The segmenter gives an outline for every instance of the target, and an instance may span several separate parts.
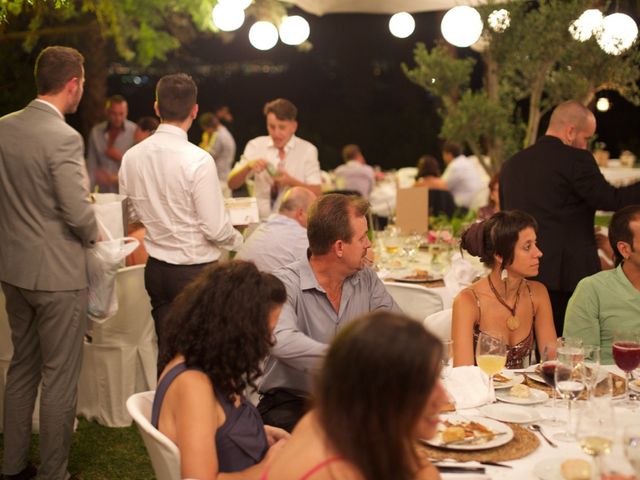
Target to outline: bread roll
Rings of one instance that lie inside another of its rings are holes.
[[[590,480],[591,476],[591,466],[589,462],[585,460],[579,459],[570,459],[565,461],[561,465],[561,472],[563,479],[568,480]]]

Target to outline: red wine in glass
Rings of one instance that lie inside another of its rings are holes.
[[[555,388],[555,372],[557,365],[557,361],[548,361],[543,363],[541,367],[542,376],[545,381],[551,388]]]
[[[612,350],[614,361],[619,368],[626,372],[630,372],[637,368],[640,364],[640,344],[632,341],[618,341],[613,343]]]

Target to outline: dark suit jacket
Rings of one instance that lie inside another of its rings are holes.
[[[534,145],[516,154],[504,164],[500,178],[501,207],[506,210],[519,209],[531,214],[537,220],[539,227],[537,234],[538,245],[543,253],[538,279],[550,290],[568,292],[573,291],[579,280],[600,270],[594,233],[594,215],[596,210],[614,211],[628,204],[640,203],[640,183],[621,188],[612,187],[604,178],[590,152],[564,145],[558,137],[542,136]]]
[[[97,232],[95,216],[89,202],[86,169],[83,154],[83,142],[80,134],[67,124],[51,106],[34,100],[24,109],[0,118],[0,280],[23,289],[50,291],[79,290],[87,287],[85,247],[92,246],[96,240]]]

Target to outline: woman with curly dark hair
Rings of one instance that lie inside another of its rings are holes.
[[[365,315],[341,330],[332,342],[316,385],[315,408],[299,422],[285,446],[268,466],[261,480],[297,480],[301,479],[326,480],[381,480],[438,479],[439,475],[435,467],[416,453],[416,440],[432,438],[437,432],[438,414],[447,401],[447,394],[439,379],[442,354],[442,343],[418,322],[402,315],[384,311]]]
[[[254,387],[254,382],[261,374],[260,363],[267,355],[272,344],[271,335],[286,297],[285,287],[275,276],[259,271],[253,263],[232,261],[208,268],[178,296],[166,321],[165,347],[160,363],[164,368],[160,377],[153,406],[152,424],[177,445],[181,455],[181,477],[203,480],[229,478],[225,472],[243,472],[232,478],[257,479],[264,468],[264,458],[270,446],[289,436],[285,430],[264,426],[257,410],[242,394],[247,386]]]

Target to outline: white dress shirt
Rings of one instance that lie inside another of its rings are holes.
[[[312,144],[294,135],[284,147],[285,155],[283,162],[280,161],[278,149],[274,145],[270,136],[263,136],[255,138],[248,142],[240,160],[235,166],[234,171],[243,168],[252,160],[263,159],[270,163],[277,170],[281,168],[294,178],[306,184],[317,185],[321,184],[320,168],[317,148]],[[266,220],[272,212],[271,191],[274,181],[269,172],[265,170],[254,175],[254,196],[256,197],[261,220]],[[274,203],[276,209],[282,195],[286,189],[278,192],[278,197]]]
[[[446,168],[442,176],[455,200],[456,205],[468,208],[477,193],[483,188],[482,173],[477,163],[463,155],[460,155],[452,160]]]
[[[279,268],[305,257],[309,244],[306,229],[293,219],[281,214],[274,214],[267,221],[263,223],[252,233],[238,252],[235,258],[254,262],[259,270],[272,273]]]
[[[225,208],[214,161],[210,154],[189,142],[186,132],[179,127],[162,123],[155,133],[125,153],[119,175],[120,193],[128,196],[131,220],[140,220],[146,228],[145,247],[151,257],[171,264],[182,265],[200,264],[215,261],[221,256],[220,248],[231,250],[237,248],[242,242],[242,235],[233,228]]]
[[[344,189],[358,191],[364,198],[368,198],[375,184],[375,174],[373,168],[369,165],[360,163],[356,160],[351,160],[335,169],[336,184],[339,189]]]

